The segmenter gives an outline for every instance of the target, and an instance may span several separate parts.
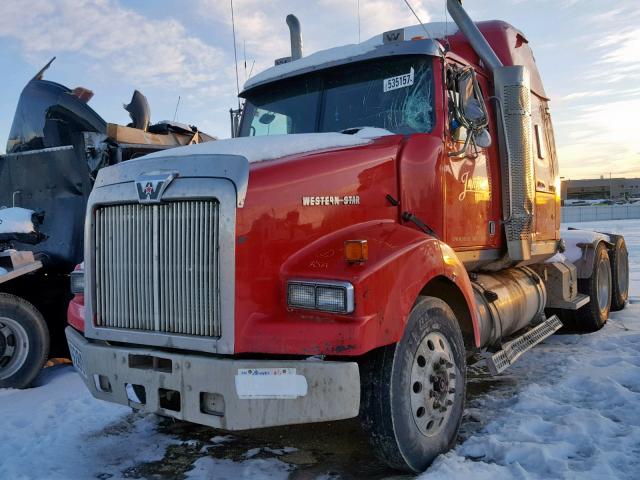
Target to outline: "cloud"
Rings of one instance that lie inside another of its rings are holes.
[[[361,0],[360,5],[361,31],[363,40],[385,31],[405,26],[418,24],[417,20],[403,0]],[[318,4],[328,12],[340,12],[350,16],[355,20],[357,16],[357,2],[341,0],[320,0]],[[427,23],[432,19],[431,10],[428,5],[432,5],[435,2],[429,2],[410,0],[410,4],[422,22]]]
[[[273,65],[274,58],[290,55],[289,35],[285,20],[286,14],[293,13],[301,20],[304,54],[341,45],[358,42],[358,0],[319,0],[313,3],[288,0],[234,0],[235,23],[240,71],[243,72],[243,58],[245,45],[248,61],[248,69],[255,59],[254,74]],[[418,22],[402,0],[360,0],[361,41],[384,31],[417,23]],[[208,22],[216,21],[223,25],[229,38],[229,49],[233,46],[231,38],[231,15],[229,2],[217,0],[197,0],[195,11]],[[431,5],[436,4],[440,10],[442,6],[440,0],[410,0],[411,4],[423,22],[428,22],[431,17]],[[241,80],[245,76],[241,72]]]
[[[44,59],[60,53],[69,52],[87,58],[86,63],[116,78],[129,80],[141,85],[163,85],[169,87],[191,88],[211,83],[216,77],[216,72],[223,54],[222,50],[191,35],[181,23],[173,19],[162,20],[150,19],[132,9],[123,7],[115,0],[61,0],[54,2],[46,0],[32,0],[28,3],[14,0],[3,2],[0,18],[0,36],[16,41],[28,59],[35,63],[42,63]]]
[[[636,127],[633,121],[634,113],[640,110],[640,98],[631,97],[623,100],[603,101],[589,105],[580,105],[570,109],[571,114],[569,119],[555,123],[559,130],[567,132],[564,141],[558,145],[561,162],[561,173],[565,176],[575,178],[589,176],[596,172],[612,172],[615,176],[631,172],[636,175],[640,170],[640,152],[638,146],[632,139],[637,136]]]

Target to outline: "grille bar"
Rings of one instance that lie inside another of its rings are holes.
[[[218,203],[214,201],[184,201],[150,206],[135,204],[105,206],[97,209],[95,219],[96,271],[96,324],[100,326],[190,335],[220,337],[221,329],[218,301]]]

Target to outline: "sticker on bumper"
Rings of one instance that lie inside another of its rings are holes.
[[[305,377],[296,373],[296,368],[250,368],[246,369],[238,369],[235,379],[236,392],[240,399],[293,399],[306,396],[308,389],[308,385]]]

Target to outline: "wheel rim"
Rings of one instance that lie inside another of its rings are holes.
[[[412,413],[416,426],[423,435],[431,437],[437,435],[444,427],[452,412],[455,393],[455,380],[458,373],[455,365],[452,349],[447,339],[441,334],[437,332],[431,332],[423,338],[415,354],[412,366],[410,392]]]
[[[618,253],[618,260],[616,263],[617,269],[616,276],[617,274],[618,291],[620,295],[625,296],[627,292],[628,288],[628,253],[626,248],[621,248]]]
[[[603,311],[607,309],[609,301],[611,282],[611,274],[609,262],[605,261],[601,261],[598,266],[597,291],[597,297],[599,309]]]
[[[27,332],[18,322],[10,318],[4,317],[0,317],[0,380],[7,379],[13,375],[25,364],[29,351],[29,345]]]

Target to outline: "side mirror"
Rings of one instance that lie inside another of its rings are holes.
[[[465,154],[470,144],[483,148],[488,148],[493,141],[487,129],[488,123],[488,114],[482,93],[477,80],[475,72],[472,68],[467,68],[450,70],[449,75],[450,83],[449,98],[452,109],[451,114],[451,124],[456,126],[459,131],[464,130],[464,146],[458,152],[451,152],[449,156],[460,156]],[[457,131],[453,137],[463,138]]]
[[[490,147],[492,143],[492,139],[490,134],[487,128],[483,128],[479,133],[475,135],[475,144],[482,148],[486,148]]]
[[[486,115],[485,111],[482,107],[480,101],[474,97],[473,97],[466,100],[463,105],[464,110],[463,115],[471,122],[480,123],[486,120]]]
[[[271,124],[274,120],[275,119],[275,115],[271,113],[267,112],[260,116],[259,121],[262,124],[267,125]]]

